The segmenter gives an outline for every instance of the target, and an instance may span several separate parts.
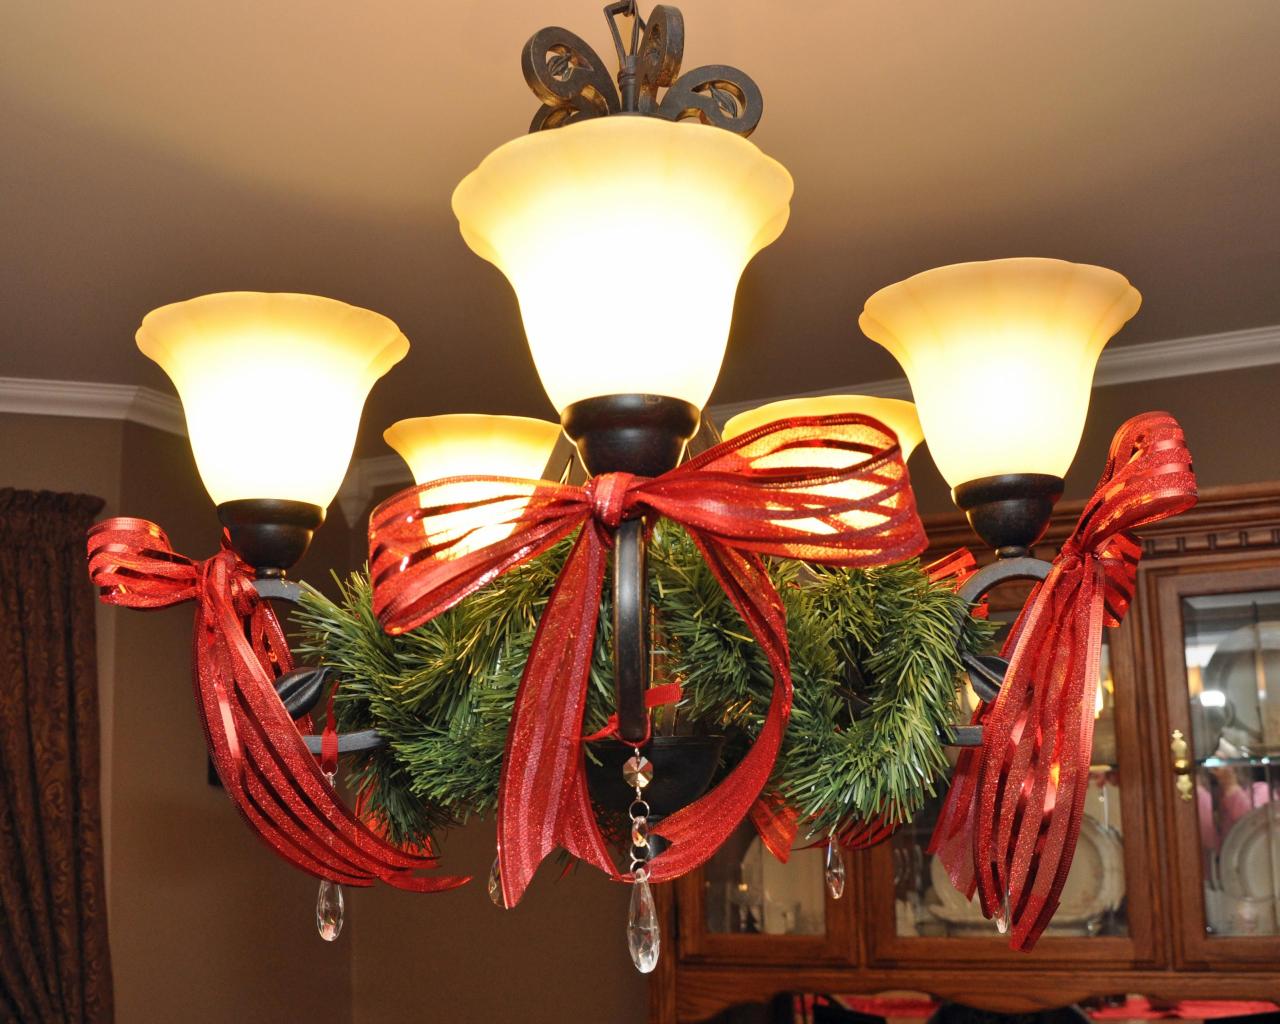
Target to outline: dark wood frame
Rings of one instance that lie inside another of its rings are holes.
[[[891,855],[884,849],[850,855],[846,900],[828,906],[829,935],[823,940],[806,937],[712,936],[703,930],[701,873],[657,889],[664,930],[663,958],[651,984],[650,1020],[655,1024],[701,1021],[734,1004],[766,1001],[781,992],[845,992],[921,991],[995,1011],[1016,1012],[1059,1006],[1094,996],[1135,992],[1166,999],[1280,998],[1280,938],[1207,938],[1204,929],[1197,830],[1175,795],[1167,745],[1171,728],[1189,729],[1180,621],[1170,621],[1168,607],[1178,594],[1240,589],[1242,580],[1280,580],[1280,482],[1207,490],[1195,509],[1143,531],[1144,557],[1139,573],[1139,597],[1124,625],[1110,636],[1117,684],[1117,749],[1121,761],[1129,938],[1046,938],[1032,955],[1014,954],[997,940],[898,938],[893,932]],[[964,519],[950,515],[925,518],[935,553],[974,543]],[[1080,502],[1061,505],[1045,541],[1056,549],[1080,515]]]

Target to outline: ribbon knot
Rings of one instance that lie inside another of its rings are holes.
[[[403,633],[438,615],[500,574],[541,554],[562,540],[578,534],[541,617],[517,693],[503,760],[498,809],[498,844],[504,903],[515,906],[541,860],[557,846],[617,877],[610,853],[596,822],[583,771],[582,726],[611,533],[634,510],[679,524],[698,546],[716,579],[753,634],[773,670],[774,690],[765,723],[743,759],[712,792],[665,819],[656,830],[671,846],[649,864],[649,878],[656,883],[680,876],[708,860],[748,812],[771,772],[791,711],[791,679],[784,607],[761,558],[765,555],[847,566],[875,566],[909,558],[924,549],[925,539],[895,435],[870,416],[843,415],[789,419],[768,424],[712,448],[668,473],[651,478],[616,473],[600,475],[583,488],[543,481],[469,477],[432,481],[399,493],[375,509],[370,524],[370,569],[375,613],[388,633]],[[521,510],[500,539],[474,550],[457,543],[462,529],[434,510],[448,507],[447,491],[460,479],[485,483],[493,496],[468,504],[469,512],[501,519],[515,506]],[[822,466],[795,465],[805,451],[823,448]]]
[[[1079,835],[1089,776],[1102,627],[1119,625],[1132,599],[1141,547],[1132,530],[1182,512],[1196,503],[1196,480],[1181,428],[1168,413],[1150,413],[1130,419],[1116,433],[1102,478],[1044,581],[1035,588],[1014,627],[1003,653],[1011,659],[998,698],[974,717],[984,728],[982,748],[963,752],[929,848],[943,859],[957,888],[972,895],[976,888],[985,916],[995,916],[1007,896],[1012,947],[1029,951],[1056,911]]]
[[[623,519],[631,486],[636,477],[632,474],[624,472],[613,472],[595,476],[586,484],[586,493],[590,501],[594,518],[609,530],[616,530]]]

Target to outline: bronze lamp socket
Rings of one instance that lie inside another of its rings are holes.
[[[253,567],[260,578],[280,577],[300,559],[307,549],[314,533],[324,520],[325,510],[318,505],[285,499],[238,499],[217,505],[219,519],[228,532],[232,548],[242,560]]]
[[[972,528],[1002,559],[1027,556],[1030,549],[1046,532],[1056,503],[1063,493],[1063,478],[1045,474],[1006,474],[978,479],[961,484],[953,489],[952,496],[957,507],[965,513]]]

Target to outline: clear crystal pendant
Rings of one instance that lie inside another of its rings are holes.
[[[345,903],[341,885],[324,878],[319,884],[315,909],[315,918],[318,933],[323,940],[331,943],[337,939],[343,927]],[[325,772],[324,776],[331,788],[335,785],[336,772]]]
[[[636,872],[633,884],[627,926],[627,938],[631,958],[637,970],[643,974],[651,973],[658,963],[660,950],[660,932],[656,908],[646,870],[641,868]]]
[[[997,910],[994,916],[994,920],[998,933],[1005,934],[1008,932],[1010,921],[1010,912],[1009,895],[1007,891],[1002,895],[1001,901],[1001,905]]]
[[[826,854],[825,879],[827,887],[832,899],[837,900],[841,899],[844,893],[846,884],[846,871],[844,861],[833,841],[827,847]]]
[[[495,856],[488,879],[487,888],[489,897],[492,903],[501,909],[506,909],[502,888],[499,858]]]
[[[344,898],[341,885],[325,879],[320,882],[316,904],[316,925],[320,937],[326,941],[331,942],[337,939],[342,929],[344,921]]]

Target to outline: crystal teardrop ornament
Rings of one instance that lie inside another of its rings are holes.
[[[646,873],[642,869],[636,873],[636,879],[633,883],[627,925],[627,939],[631,958],[636,969],[643,974],[651,973],[658,963],[660,948],[660,933],[656,908]]]
[[[501,909],[506,909],[502,888],[499,857],[495,857],[489,875],[487,886],[489,898],[493,904]]]
[[[342,929],[344,920],[344,898],[341,885],[325,879],[320,882],[316,904],[316,925],[320,937],[326,941],[331,942],[337,939]]]
[[[1007,892],[1002,896],[1001,905],[997,910],[994,916],[994,920],[998,933],[1002,934],[1006,934],[1009,928],[1010,914],[1009,897]]]
[[[833,900],[840,900],[845,892],[846,874],[844,860],[833,844],[827,847],[825,874],[826,886]]]

